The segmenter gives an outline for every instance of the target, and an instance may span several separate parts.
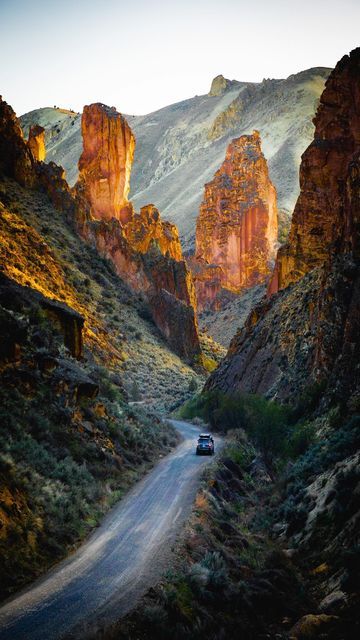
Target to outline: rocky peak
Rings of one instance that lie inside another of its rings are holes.
[[[83,150],[79,162],[79,179],[77,185],[77,190],[81,191],[90,203],[92,216],[96,219],[109,220],[114,217],[124,224],[132,217],[132,208],[127,200],[130,187],[130,174],[135,148],[135,138],[125,118],[113,107],[109,107],[100,103],[96,103],[85,107],[82,116],[82,126]]]
[[[196,258],[198,262],[198,268],[194,270],[195,283],[202,281],[200,299],[200,304],[206,304],[206,293],[203,286],[205,280],[209,289],[209,296],[211,300],[220,283],[221,287],[236,293],[264,281],[270,272],[271,262],[274,258],[277,239],[277,217],[276,190],[269,178],[267,163],[261,149],[261,139],[258,131],[254,131],[251,135],[244,135],[232,141],[227,148],[225,160],[210,182],[206,184],[196,228]],[[203,269],[198,269],[205,264],[206,276]],[[211,280],[216,276],[216,286]],[[214,265],[220,269],[214,270]]]
[[[232,82],[228,79],[227,79],[222,75],[221,74],[217,76],[212,80],[210,91],[208,95],[211,96],[220,96],[224,94],[227,89],[231,86]]]
[[[45,129],[39,125],[34,125],[30,126],[29,133],[28,142],[28,146],[35,160],[40,161],[45,161],[46,156],[45,139]]]
[[[303,155],[300,170],[300,185],[301,191],[294,210],[288,242],[279,250],[275,269],[269,290],[273,293],[300,279],[303,275],[339,253],[353,249],[355,227],[360,222],[354,215],[349,199],[349,182],[354,182],[360,149],[360,47],[341,59],[328,78],[314,122],[315,126],[314,139]]]

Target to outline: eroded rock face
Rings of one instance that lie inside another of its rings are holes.
[[[358,48],[339,62],[327,81],[314,122],[315,126],[314,140],[303,155],[300,170],[300,182],[301,192],[295,207],[288,242],[279,251],[269,291],[272,294],[298,280],[305,274],[341,250],[352,250],[354,243],[354,235],[358,237],[359,220],[350,209],[348,186],[349,180],[356,180],[356,161],[360,148],[360,53]]]
[[[192,360],[200,351],[196,313],[196,296],[191,274],[183,259],[176,226],[162,221],[159,213],[153,205],[144,206],[139,215],[133,214],[132,205],[126,199],[129,181],[134,140],[130,129],[122,117],[116,111],[102,105],[94,105],[86,110],[85,145],[83,156],[83,171],[77,185],[71,190],[67,184],[64,170],[52,162],[48,164],[36,161],[24,140],[15,114],[7,104],[0,101],[0,169],[23,184],[45,191],[56,208],[63,212],[68,222],[83,239],[95,246],[101,255],[112,261],[118,275],[147,301],[156,324],[173,349],[182,357]],[[81,344],[69,338],[69,345],[76,356],[81,350]],[[100,121],[102,125],[105,139],[101,143],[101,131],[98,127]],[[103,179],[105,186],[104,192],[97,190]],[[89,130],[95,137],[91,144]],[[124,205],[116,210],[115,203]],[[123,138],[119,139],[119,131],[123,132]],[[106,158],[106,148],[111,155]],[[110,171],[106,179],[103,173]],[[119,180],[120,188],[116,182],[116,176]],[[68,327],[63,328],[67,336]]]
[[[270,272],[275,254],[278,228],[276,198],[276,190],[269,178],[267,164],[261,150],[261,142],[259,133],[255,131],[252,135],[245,135],[233,140],[228,147],[225,160],[211,182],[205,185],[204,199],[201,204],[196,230],[196,257],[199,262],[199,267],[194,273],[202,306],[206,304],[207,290],[211,298],[219,280],[221,287],[237,293],[264,281]],[[210,281],[214,265],[217,267],[214,284]],[[201,263],[206,265],[205,270],[201,268]]]
[[[135,214],[131,220],[124,226],[124,234],[133,249],[142,253],[146,253],[149,249],[151,243],[156,243],[162,254],[170,257],[177,261],[182,260],[182,251],[178,231],[176,225],[162,220],[158,210],[154,205],[150,204],[141,208],[140,214]]]
[[[21,128],[14,111],[0,96],[0,170],[17,181],[24,186],[29,187],[33,187],[36,180],[34,169],[34,160],[30,151],[23,137]]]
[[[213,79],[212,82],[209,94],[207,95],[212,96],[219,96],[225,93],[226,89],[230,87],[231,85],[231,81],[227,79],[222,75],[220,74]]]
[[[173,350],[185,359],[190,361],[200,353],[200,349],[196,313],[196,298],[193,280],[184,260],[178,261],[167,255],[163,255],[157,243],[151,241],[147,252],[141,252],[134,250],[125,236],[124,230],[116,219],[109,222],[103,221],[90,221],[82,226],[82,234],[85,239],[96,247],[100,254],[112,262],[118,275],[135,291],[144,297],[148,304],[155,323]]]
[[[78,186],[86,196],[91,206],[91,214],[96,219],[109,220],[114,217],[124,223],[128,222],[132,216],[132,208],[127,199],[130,187],[130,174],[135,148],[135,139],[130,128],[125,119],[114,107],[109,107],[100,103],[96,103],[84,107],[82,122],[83,151],[79,161],[79,177]]]
[[[46,158],[45,137],[45,129],[38,125],[34,125],[29,128],[28,146],[35,160],[43,162]]]
[[[226,357],[208,383],[208,388],[216,388],[228,392],[237,390],[262,394],[288,402],[295,402],[307,388],[321,383],[323,402],[345,404],[358,397],[360,390],[359,364],[360,340],[360,48],[340,61],[331,75],[324,92],[316,119],[315,140],[304,154],[301,172],[301,193],[295,211],[289,241],[279,252],[270,291],[278,293],[265,300],[252,310],[243,329],[234,337]]]
[[[139,292],[148,301],[155,323],[174,350],[181,356],[190,360],[200,352],[196,314],[196,297],[191,275],[183,259],[178,232],[175,225],[162,221],[159,212],[153,204],[142,208],[139,214],[134,214],[132,206],[127,199],[135,142],[130,128],[122,116],[113,109],[100,104],[96,104],[84,109],[82,124],[84,148],[79,164],[80,176],[74,191],[77,206],[78,230],[85,239],[93,244],[102,255],[112,261],[118,274],[135,291]]]

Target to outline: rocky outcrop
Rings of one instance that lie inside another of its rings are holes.
[[[134,140],[126,121],[113,109],[98,104],[85,109],[83,129],[85,133],[84,150],[82,157],[82,171],[77,185],[71,190],[66,182],[64,170],[52,162],[46,164],[35,160],[24,140],[14,112],[5,103],[1,103],[4,136],[0,136],[1,161],[4,157],[4,172],[17,179],[20,174],[25,176],[26,160],[30,160],[28,174],[32,180],[32,186],[45,191],[56,208],[62,211],[73,228],[85,241],[95,246],[100,253],[112,262],[118,275],[148,303],[155,323],[173,349],[181,356],[191,361],[200,351],[196,313],[196,296],[191,274],[183,260],[177,229],[174,225],[162,221],[159,213],[153,205],[144,206],[139,215],[133,213],[132,205],[126,200],[129,182]],[[97,189],[102,180],[107,184],[103,192]],[[71,346],[75,355],[80,351],[75,342]],[[122,203],[123,208],[116,210],[116,204]],[[105,155],[106,148],[110,155],[106,160]],[[89,137],[94,134],[93,145]],[[102,171],[98,180],[97,170]]]
[[[322,387],[323,402],[345,405],[359,396],[360,310],[360,259],[359,250],[360,228],[360,48],[338,62],[327,83],[316,118],[316,131],[314,141],[304,155],[301,169],[301,192],[295,211],[288,243],[279,252],[269,292],[280,291],[253,309],[244,327],[234,338],[225,359],[209,381],[206,388],[217,388],[227,392],[237,390],[262,394],[289,402],[296,402],[301,394],[308,389]]]
[[[0,97],[0,171],[16,180],[24,186],[32,187],[36,181],[34,170],[34,160],[32,154],[23,137],[23,134],[15,113],[11,107]]]
[[[212,81],[210,91],[208,95],[211,96],[220,96],[225,93],[225,92],[232,84],[232,82],[224,77],[221,73],[220,75],[216,76]]]
[[[112,262],[118,275],[129,285],[132,290],[137,292],[147,301],[155,323],[174,351],[190,362],[200,351],[196,313],[196,295],[191,275],[184,260],[178,261],[167,255],[163,255],[157,242],[151,242],[147,251],[143,253],[133,249],[126,237],[123,229],[117,219],[110,222],[100,221],[88,221],[82,228],[82,236],[97,248],[98,252]]]
[[[354,249],[354,242],[359,230],[359,220],[350,208],[348,182],[356,180],[358,170],[356,166],[360,145],[360,54],[356,49],[350,56],[346,56],[339,62],[327,81],[314,122],[315,126],[314,140],[303,155],[300,170],[300,185],[301,191],[295,207],[288,242],[279,251],[273,276],[269,289],[269,293],[274,293],[299,279],[305,274],[341,250],[348,251]]]
[[[179,261],[183,259],[181,245],[177,228],[175,225],[166,221],[162,221],[158,210],[154,205],[150,204],[141,208],[140,214],[135,214],[131,220],[124,226],[124,234],[133,249],[141,253],[146,253],[152,243],[156,243],[161,253]]]
[[[45,139],[45,129],[38,125],[34,125],[29,128],[28,146],[35,160],[43,162],[46,158]]]
[[[195,284],[198,310],[201,311],[212,308],[215,312],[220,309],[222,305],[222,294],[224,290],[222,286],[223,276],[223,271],[220,266],[213,264],[208,264],[205,260],[192,256],[187,259],[187,263],[192,273],[193,279]]]
[[[194,272],[195,283],[199,291],[201,304],[206,304],[207,291],[211,302],[220,282],[221,287],[234,293],[238,293],[264,281],[270,273],[275,253],[278,228],[277,219],[276,190],[269,178],[266,160],[262,153],[260,135],[256,130],[252,135],[245,135],[233,140],[228,147],[225,160],[211,182],[205,185],[205,191],[196,228],[196,257],[200,264]],[[210,281],[213,274],[215,277],[214,282]],[[205,269],[200,267],[205,263]]]
[[[81,190],[91,205],[91,214],[96,219],[109,220],[114,217],[124,223],[132,218],[132,208],[127,199],[130,187],[130,174],[135,148],[135,139],[124,117],[113,108],[99,103],[83,107],[82,124],[83,151],[79,161],[79,179],[76,187]]]
[[[153,204],[142,208],[139,214],[134,214],[131,203],[127,202],[131,167],[135,142],[130,128],[122,116],[113,109],[96,103],[84,109],[82,127],[84,142],[84,150],[79,162],[80,178],[74,189],[79,232],[87,241],[92,243],[103,256],[112,261],[118,274],[133,290],[138,292],[147,300],[155,323],[171,346],[181,356],[191,361],[200,351],[196,314],[196,297],[191,275],[183,259],[178,233],[176,226],[162,221],[159,212]]]
[[[63,336],[63,343],[73,357],[79,359],[82,354],[82,333],[84,322],[83,316],[63,303],[58,302],[44,296],[39,292],[29,287],[22,286],[4,274],[0,272],[0,305],[7,316],[7,320],[4,326],[8,331],[6,349],[7,358],[11,354],[11,359],[15,359],[15,355],[19,350],[21,345],[25,340],[27,336],[26,324],[19,324],[19,320],[11,312],[21,313],[26,308],[41,309],[57,333]]]

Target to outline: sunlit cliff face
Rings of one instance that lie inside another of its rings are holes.
[[[132,218],[132,208],[127,199],[130,188],[130,176],[135,148],[135,139],[130,128],[122,115],[113,108],[97,103],[84,107],[82,122],[83,151],[79,161],[79,183],[83,184],[90,204],[92,216],[97,219],[108,220],[115,218],[125,223]]]
[[[205,186],[204,198],[201,204],[196,233],[196,258],[210,265],[216,265],[222,269],[216,273],[220,278],[222,287],[237,293],[265,280],[270,271],[272,262],[275,256],[278,229],[276,197],[276,190],[269,178],[267,164],[261,150],[261,142],[259,133],[255,131],[252,135],[245,135],[232,141],[227,150],[225,161],[215,175],[213,180]]]
[[[30,127],[29,133],[28,144],[30,149],[35,160],[41,161],[45,161],[46,156],[45,139],[45,129],[38,125],[34,125]]]
[[[141,253],[146,253],[149,249],[152,242],[156,243],[159,249],[164,256],[168,255],[175,260],[179,261],[183,259],[181,245],[178,230],[176,225],[162,220],[158,210],[154,205],[150,204],[141,208],[139,215],[135,214],[131,220],[124,226],[124,233],[132,248]]]

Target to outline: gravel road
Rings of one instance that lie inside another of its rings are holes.
[[[58,640],[62,638],[82,638],[99,626],[107,624],[129,612],[141,596],[161,577],[171,558],[171,549],[189,513],[198,487],[201,470],[212,458],[195,456],[195,442],[199,429],[185,422],[171,421],[184,438],[175,451],[160,461],[152,471],[130,491],[126,498],[116,505],[86,542],[69,558],[58,565],[45,576],[4,604],[0,609],[0,640]],[[217,438],[216,443],[218,451],[221,443]]]

